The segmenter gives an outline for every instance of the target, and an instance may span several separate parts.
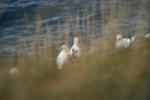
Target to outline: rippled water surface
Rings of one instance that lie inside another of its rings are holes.
[[[100,16],[101,11],[100,9],[103,5],[103,9],[107,14],[109,11],[111,6],[114,5],[116,6],[116,11],[118,11],[123,7],[128,10],[130,10],[129,15],[124,17],[122,21],[122,26],[126,29],[133,26],[137,25],[139,22],[138,18],[136,17],[139,13],[140,12],[139,8],[142,0],[113,0],[115,1],[108,0],[104,0],[106,4],[101,4],[100,0],[1,0],[0,3],[0,55],[4,54],[5,53],[10,53],[15,51],[17,42],[24,37],[23,33],[28,33],[28,38],[31,38],[31,40],[34,38],[32,34],[35,32],[35,24],[36,16],[37,12],[40,12],[41,16],[41,18],[42,28],[44,32],[44,29],[47,24],[53,31],[54,33],[56,24],[65,19],[68,15],[75,16],[79,15],[83,15],[83,13],[90,11],[94,5],[95,9],[94,14],[95,18],[96,30],[98,34],[99,31],[100,33],[101,18],[101,14]],[[148,19],[150,18],[148,12],[150,12],[150,7],[148,3],[150,3],[150,0],[143,0],[146,4],[146,6],[143,12],[143,16],[147,19]],[[146,21],[144,25],[147,27],[149,23],[149,20],[147,20]],[[54,34],[57,41],[57,35],[60,34],[56,32]],[[91,34],[95,34],[96,32],[94,33]]]

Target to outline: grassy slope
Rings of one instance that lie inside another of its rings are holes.
[[[50,57],[40,53],[40,54],[35,53],[35,55],[30,55],[29,57],[25,56],[20,57],[14,65],[20,69],[20,75],[16,78],[8,81],[7,73],[8,69],[3,69],[3,74],[5,74],[0,77],[5,76],[2,81],[1,88],[1,98],[4,98],[4,100],[42,100],[50,100],[48,99],[55,100],[92,100],[90,99],[97,100],[148,100],[149,96],[149,88],[150,80],[149,82],[150,76],[149,72],[150,70],[149,66],[150,64],[149,60],[150,58],[150,51],[149,40],[141,40],[134,43],[132,47],[126,50],[117,50],[110,46],[104,47],[102,42],[101,45],[102,47],[97,48],[91,47],[87,53],[82,53],[84,54],[78,62],[71,61],[65,66],[63,70],[60,71],[56,69],[55,59],[50,59]],[[56,52],[54,56],[53,53],[54,51],[50,51],[50,55],[54,57],[56,56]],[[39,56],[38,59],[34,56]],[[42,57],[47,57],[45,59]],[[101,46],[98,43],[97,45]],[[0,67],[3,68],[5,67]]]

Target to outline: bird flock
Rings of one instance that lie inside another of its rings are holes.
[[[70,58],[77,58],[78,59],[79,58],[81,54],[81,50],[79,46],[79,37],[74,37],[74,41],[72,46],[70,50],[68,46],[64,44],[61,46],[61,50],[57,57],[56,64],[57,62],[57,67],[58,69],[62,69],[64,65],[69,59]]]
[[[133,43],[137,37],[136,35],[133,36],[129,38],[130,37],[124,37],[120,34],[117,34],[116,38],[116,42],[115,47],[120,49],[121,48],[129,48]],[[144,38],[147,39],[149,39],[150,37],[150,33],[146,34],[145,34]]]
[[[58,69],[62,69],[65,64],[66,63],[68,62],[70,58],[74,58],[79,59],[79,58],[81,54],[81,48],[79,46],[79,37],[74,37],[74,42],[71,48],[69,50],[69,47],[67,45],[63,44],[61,48],[61,50],[57,57],[57,67]],[[115,48],[118,49],[126,49],[130,47],[133,43],[135,40],[137,36],[135,35],[129,38],[130,37],[124,37],[120,34],[117,34],[116,39]],[[146,38],[150,38],[150,32],[149,34],[147,34],[143,37]]]
[[[126,37],[128,38],[122,38],[124,37],[120,34],[117,34],[116,44],[116,48],[129,48],[134,41],[136,37],[137,36],[133,36],[130,38]]]
[[[64,44],[60,47],[60,51],[56,59],[57,69],[60,70],[61,70],[68,61],[73,58],[74,59],[79,59],[81,55],[81,49],[79,45],[79,41],[80,41],[79,37],[75,36],[77,37],[74,37],[73,44],[70,49],[66,44]],[[132,45],[135,40],[136,36],[133,36],[129,38],[130,37],[124,37],[120,34],[118,34],[116,35],[116,39],[115,48],[117,49],[121,49],[125,48],[124,49],[128,48]],[[10,69],[8,75],[9,73],[9,77],[11,77],[15,76],[19,74],[19,69],[15,67],[14,67]],[[146,39],[150,39],[150,33],[149,33],[145,35],[144,38]]]

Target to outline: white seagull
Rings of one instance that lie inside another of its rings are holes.
[[[71,48],[69,53],[70,57],[72,57],[79,58],[81,54],[81,50],[79,46],[79,37],[74,37],[74,42],[72,47]]]
[[[18,73],[19,75],[19,71],[18,68],[14,67],[10,69],[9,72],[9,77],[13,77],[17,75]]]
[[[145,38],[150,38],[150,33],[149,33],[145,35]]]
[[[68,61],[69,57],[69,47],[66,45],[62,45],[60,49],[61,49],[61,52],[58,54],[57,59],[56,63],[57,61],[57,67],[58,69],[62,69],[65,63]]]
[[[135,36],[134,36],[130,38],[122,38],[124,37],[120,34],[118,34],[117,37],[116,44],[116,48],[129,48],[135,39]]]

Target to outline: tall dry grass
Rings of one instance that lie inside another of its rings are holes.
[[[57,50],[59,46],[55,45],[52,40],[51,32],[48,28],[44,35],[47,37],[43,39],[42,46],[41,43],[41,16],[37,14],[36,18],[35,39],[32,46],[30,51],[26,53],[22,52],[22,48],[28,48],[26,39],[19,43],[19,48],[16,55],[13,59],[13,63],[9,65],[1,65],[0,76],[0,99],[3,100],[68,100],[149,100],[150,68],[149,69],[150,61],[149,63],[150,55],[150,46],[149,44],[150,40],[146,39],[140,39],[134,42],[130,48],[126,49],[118,50],[114,48],[116,36],[117,31],[121,33],[120,22],[126,14],[129,14],[128,10],[125,10],[124,6],[117,11],[115,5],[111,5],[109,13],[106,14],[104,8],[106,0],[101,0],[101,15],[103,23],[102,24],[102,31],[98,34],[102,34],[104,36],[96,39],[91,37],[95,31],[94,24],[93,25],[94,17],[86,17],[91,14],[91,12],[85,12],[86,18],[82,19],[83,25],[80,25],[79,17],[70,16],[66,19],[65,23],[58,23],[61,27],[57,28],[59,33],[58,38],[63,40],[58,43],[61,44],[62,41],[71,46],[70,41],[72,39],[71,29],[74,25],[75,27],[74,33],[80,33],[80,27],[83,26],[86,28],[84,35],[79,34],[81,41],[80,45],[82,49],[82,54],[81,58],[77,61],[70,61],[66,64],[62,70],[57,70],[55,62],[58,52]],[[9,79],[8,72],[11,67],[17,67],[20,71],[18,76],[12,79]],[[95,12],[93,6],[92,12]],[[124,11],[124,14],[121,12]],[[118,0],[115,1],[118,2]]]

